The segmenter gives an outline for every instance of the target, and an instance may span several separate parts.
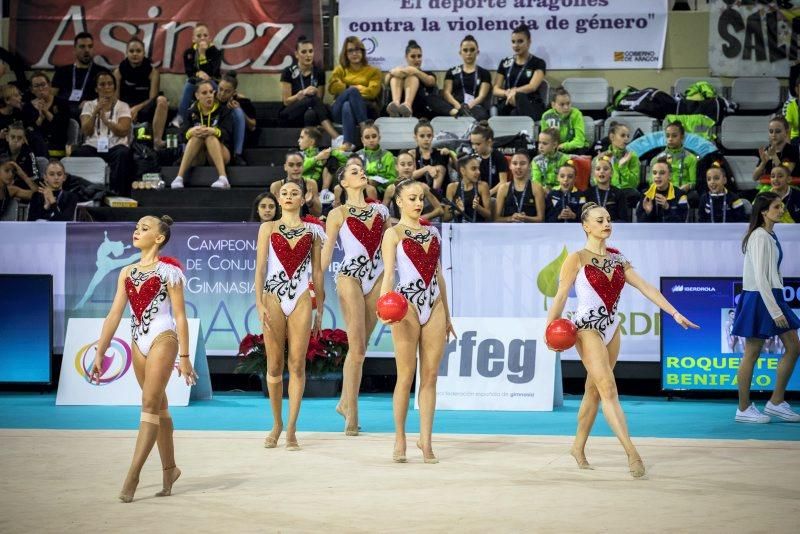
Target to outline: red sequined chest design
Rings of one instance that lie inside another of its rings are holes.
[[[353,235],[366,249],[370,259],[374,258],[377,251],[381,243],[383,230],[384,220],[381,215],[376,215],[373,221],[371,228],[368,228],[365,223],[355,217],[347,217],[346,222],[348,228]]]
[[[613,267],[613,273],[610,279],[600,268],[590,264],[584,265],[584,272],[586,279],[601,299],[609,311],[613,309],[618,299],[625,284],[624,268],[618,263]]]
[[[313,243],[313,238],[309,232],[304,235],[292,246],[287,239],[278,233],[271,234],[271,245],[276,255],[284,269],[289,279],[291,279],[299,266],[307,259]]]
[[[130,276],[126,277],[125,282],[125,288],[131,308],[132,312],[138,323],[142,322],[144,314],[163,290],[163,286],[161,280],[156,274],[137,284]]]
[[[436,271],[439,259],[440,251],[440,244],[437,238],[434,236],[426,252],[422,245],[409,238],[403,239],[402,244],[403,250],[418,272],[426,287],[430,286],[431,281]]]

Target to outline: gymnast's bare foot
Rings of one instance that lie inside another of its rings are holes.
[[[588,470],[594,469],[589,463],[587,459],[583,450],[578,450],[573,447],[570,451],[571,456],[574,458],[580,470],[581,469],[590,469]]]
[[[175,466],[171,466],[173,467],[163,469],[163,481],[162,483],[163,487],[162,491],[156,493],[155,496],[160,497],[165,497],[171,495],[171,489],[175,481],[179,478],[181,474],[181,470]]]

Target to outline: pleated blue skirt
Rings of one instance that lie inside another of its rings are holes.
[[[789,324],[788,329],[778,327],[769,313],[759,291],[743,291],[737,304],[734,321],[732,327],[732,334],[741,337],[766,339],[786,332],[790,330],[796,330],[800,328],[800,320],[784,300],[782,290],[773,287],[772,293],[778,305],[781,309]]]

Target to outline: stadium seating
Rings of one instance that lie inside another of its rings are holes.
[[[570,94],[572,106],[584,111],[591,111],[604,110],[610,100],[612,89],[605,78],[567,78],[561,83]]]

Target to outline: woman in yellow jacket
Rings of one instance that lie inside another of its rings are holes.
[[[358,127],[369,119],[368,107],[373,108],[373,114],[377,115],[378,106],[376,101],[381,91],[381,75],[380,70],[368,64],[364,45],[358,37],[350,36],[345,39],[339,58],[339,65],[333,71],[328,86],[328,90],[335,98],[332,108],[333,120],[342,123],[343,133],[343,141],[341,145],[342,151],[350,151],[354,149],[355,142],[359,137]]]

